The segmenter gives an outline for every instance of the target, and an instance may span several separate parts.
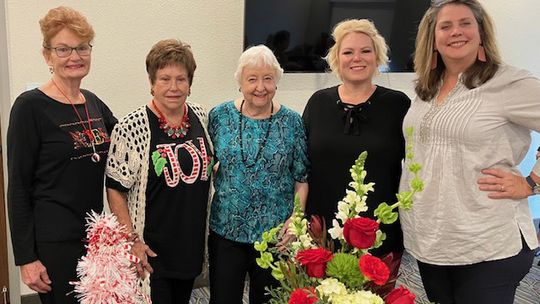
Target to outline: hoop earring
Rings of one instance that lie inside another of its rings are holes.
[[[431,70],[433,70],[437,68],[438,57],[438,53],[437,50],[434,50],[432,55]]]
[[[153,97],[154,95],[154,90],[152,89],[151,88],[150,93]]]
[[[486,57],[485,50],[482,44],[480,44],[478,50],[477,59],[482,62],[486,62]]]

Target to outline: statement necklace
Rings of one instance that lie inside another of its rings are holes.
[[[185,137],[191,125],[189,124],[188,109],[187,104],[184,103],[184,114],[181,121],[180,125],[176,126],[172,126],[167,120],[163,113],[159,109],[155,103],[154,99],[152,99],[152,104],[158,113],[159,128],[163,130],[165,134],[166,134],[173,139]]]
[[[86,101],[83,94],[79,90],[79,94],[84,105],[87,117],[88,129],[86,127],[83,121],[81,116],[77,110],[74,104],[60,88],[54,80],[55,79],[50,79],[59,92],[68,100],[77,116],[78,117],[83,129],[83,133],[87,138],[91,145],[93,152],[91,159],[94,163],[98,163],[100,161],[100,157],[95,148],[94,136],[92,132],[92,127],[88,109]]]
[[[243,135],[244,122],[243,121],[243,107],[245,100],[242,100],[240,107],[239,133],[240,141],[240,145],[241,155],[242,161],[247,168],[253,167],[256,163],[260,156],[262,150],[264,150],[266,144],[269,136],[273,118],[273,102],[271,102],[271,108],[269,121],[267,131],[262,143],[259,148],[255,157],[252,163],[248,164],[246,158],[244,154]]]

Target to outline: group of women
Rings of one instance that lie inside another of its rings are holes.
[[[381,256],[392,253],[391,274],[396,278],[404,247],[416,258],[429,301],[441,303],[512,303],[517,285],[531,267],[537,241],[526,197],[540,193],[540,161],[527,178],[520,175],[516,168],[530,146],[530,130],[540,131],[540,81],[528,72],[503,64],[497,51],[492,20],[477,0],[434,0],[419,25],[414,62],[417,77],[414,103],[404,93],[373,84],[373,78],[388,60],[386,43],[371,21],[354,19],[340,22],[333,31],[334,43],[325,60],[342,83],[314,93],[307,103],[302,117],[273,98],[283,71],[273,53],[265,46],[250,47],[241,55],[235,75],[241,94],[206,113],[200,105],[187,101],[197,66],[189,45],[175,39],[158,41],[146,57],[151,98],[118,122],[106,105],[91,92],[80,88],[82,79],[89,73],[94,32],[84,16],[71,8],[61,7],[50,10],[40,22],[43,38],[43,54],[52,78],[41,87],[21,94],[13,105],[8,130],[8,204],[15,261],[20,267],[23,282],[39,293],[42,303],[77,303],[68,282],[76,280],[76,262],[85,252],[83,237],[86,212],[103,210],[102,191],[105,182],[109,207],[129,232],[133,253],[141,259],[135,266],[143,282],[143,289],[155,303],[188,303],[195,278],[201,273],[207,244],[209,257],[211,303],[242,303],[245,277],[249,275],[249,303],[266,303],[265,288],[278,285],[269,272],[256,266],[254,244],[264,231],[288,220],[292,212],[294,194],[298,195],[307,214],[323,216],[329,226],[349,180],[349,168],[361,151],[368,151],[366,182],[374,182],[377,190],[368,198],[369,216],[379,202],[396,202],[395,193],[410,182],[412,175],[402,168],[405,143],[403,127],[414,126],[412,141],[415,155],[424,165],[421,175],[426,189],[416,197],[413,210],[400,212],[401,222],[380,227],[388,235],[384,245],[372,253]]]

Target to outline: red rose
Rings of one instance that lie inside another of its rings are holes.
[[[375,241],[376,237],[376,232],[379,228],[379,224],[375,221],[368,218],[360,217],[358,218],[348,219],[345,223],[343,229],[343,234],[346,241],[351,245],[359,249],[366,249],[371,247]]]
[[[296,256],[296,258],[302,266],[306,266],[306,271],[309,277],[323,278],[325,274],[326,263],[331,260],[333,256],[331,252],[323,248],[318,248],[314,249],[308,249],[300,251]]]
[[[298,288],[294,290],[291,294],[288,304],[313,304],[318,300],[319,300],[316,295],[315,290],[312,286],[308,288]]]
[[[385,284],[389,278],[390,272],[388,268],[384,262],[378,258],[368,254],[365,254],[360,257],[359,264],[360,269],[365,276],[376,284],[380,286]]]
[[[415,302],[415,295],[412,293],[407,289],[402,286],[399,286],[401,287],[395,289],[388,294],[385,299],[385,303],[388,304],[414,304]]]

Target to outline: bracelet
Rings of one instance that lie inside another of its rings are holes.
[[[138,233],[137,233],[133,231],[132,232],[128,234],[127,240],[134,243],[140,241],[140,237],[139,237]]]

